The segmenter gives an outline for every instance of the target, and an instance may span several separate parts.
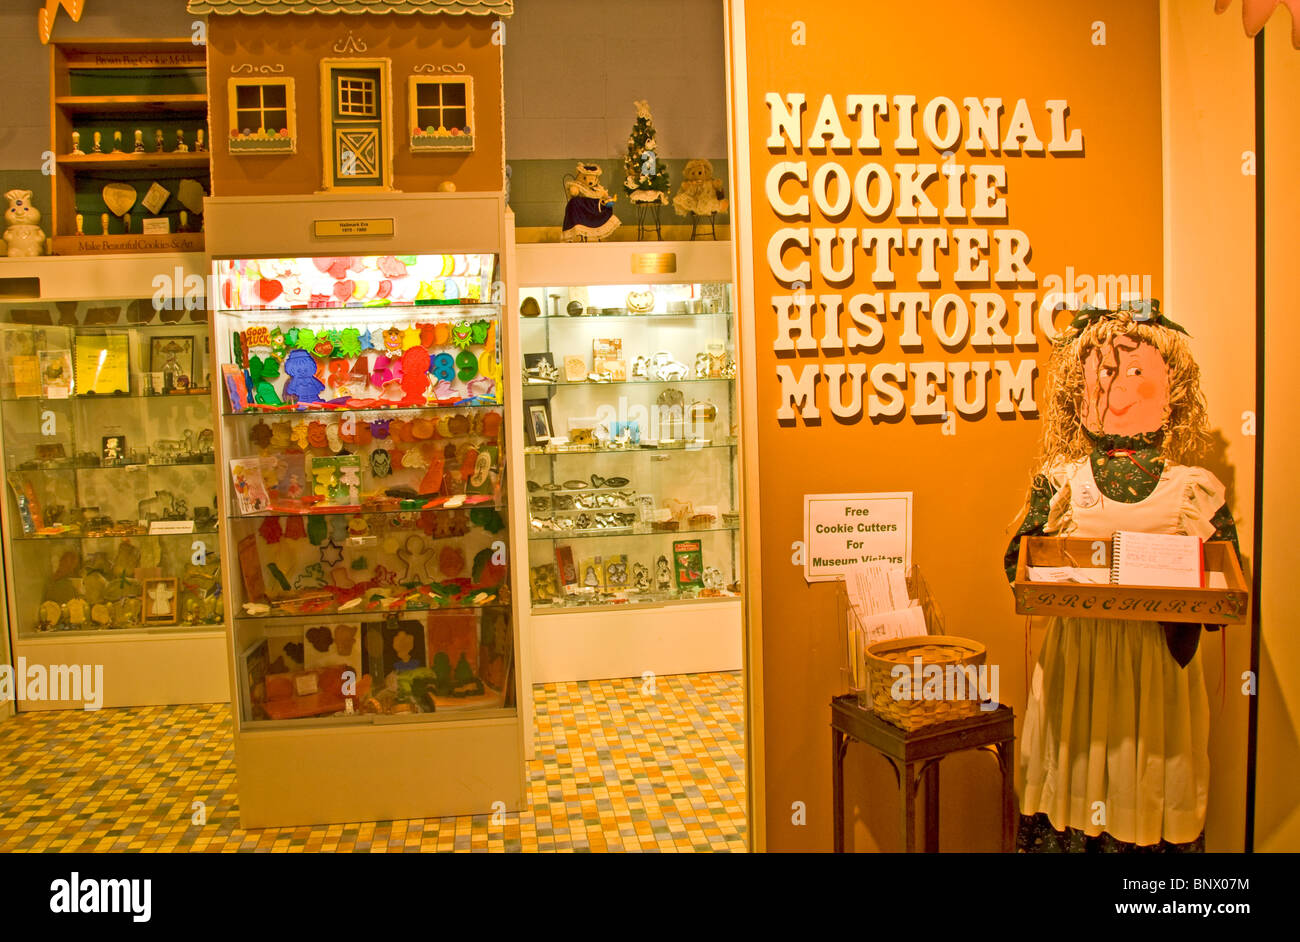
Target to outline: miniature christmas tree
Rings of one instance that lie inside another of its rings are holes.
[[[637,117],[628,139],[628,148],[624,163],[625,171],[624,189],[634,204],[657,204],[666,205],[668,201],[669,177],[665,166],[658,156],[654,125],[647,101],[635,101]]]

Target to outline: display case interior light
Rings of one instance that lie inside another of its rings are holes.
[[[654,311],[659,313],[666,312],[668,303],[676,301],[690,301],[701,297],[701,285],[686,283],[684,284],[657,284],[591,285],[586,288],[587,306],[601,309],[627,306],[628,295],[634,292],[651,294],[654,299]]]
[[[217,306],[223,311],[279,311],[328,310],[406,306],[456,307],[491,302],[496,272],[496,255],[489,253],[352,256],[322,256],[287,258],[221,259],[214,262]]]

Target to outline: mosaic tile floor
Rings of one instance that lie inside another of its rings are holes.
[[[536,756],[529,764],[530,808],[493,827],[488,815],[244,831],[239,826],[228,706],[223,704],[54,713],[27,713],[0,724],[0,851],[594,851],[744,851],[743,687],[738,673],[661,676],[654,691],[645,691],[641,679],[556,684],[536,687]],[[194,824],[196,800],[205,804],[206,823]]]

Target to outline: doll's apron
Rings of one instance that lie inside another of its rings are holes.
[[[1183,668],[1170,655],[1160,623],[1079,618],[1051,618],[1032,678],[1021,746],[1024,814],[1046,813],[1054,829],[1077,828],[1092,837],[1105,831],[1119,841],[1144,845],[1194,842],[1204,828],[1209,780],[1208,734],[1209,710],[1199,653]],[[1191,534],[1206,538],[1216,531],[1211,519],[1223,502],[1223,486],[1204,468],[1168,466],[1146,500],[1129,504],[1104,497],[1095,480],[1089,458],[1060,467],[1049,476],[1056,490],[1045,532],[1054,535],[1109,540],[1116,530]]]

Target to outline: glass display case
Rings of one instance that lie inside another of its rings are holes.
[[[500,365],[516,359],[501,311],[513,245],[502,193],[367,193],[277,197],[217,196],[204,204],[214,286],[213,369],[219,387],[218,478],[230,612],[227,652],[232,675],[240,821],[249,828],[517,811],[526,801],[522,725],[528,702],[513,601],[519,592],[509,460],[516,447],[515,401]]]
[[[511,709],[516,706],[505,492],[505,397],[500,374],[500,309],[491,291],[500,274],[495,253],[218,260],[217,352],[223,390],[221,418],[233,621],[241,718],[246,729],[277,722],[367,723],[399,716],[429,720]]]
[[[529,521],[530,595],[533,612],[737,597],[739,572],[734,323],[729,282],[680,282],[521,287],[520,313],[525,464]]]
[[[12,578],[11,612],[17,637],[119,630],[162,632],[219,626],[224,622],[217,521],[206,314],[201,302],[192,310],[156,310],[152,298],[133,300],[0,304],[0,419],[6,487],[6,555]]]
[[[101,257],[0,258],[0,450],[4,479],[3,511],[5,622],[13,657],[33,668],[78,665],[102,677],[92,695],[68,683],[17,702],[19,711],[223,702],[229,699],[229,671],[224,651],[226,603],[217,508],[216,447],[204,259],[193,253]]]

